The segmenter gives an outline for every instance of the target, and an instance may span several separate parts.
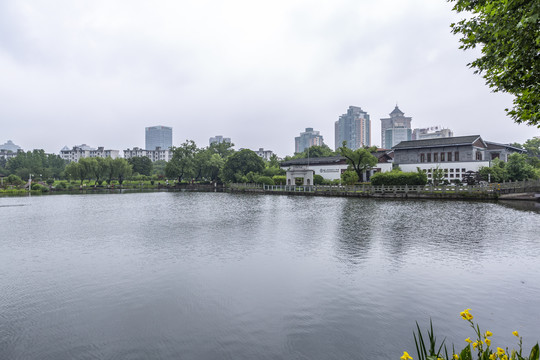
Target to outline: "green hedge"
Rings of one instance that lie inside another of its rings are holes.
[[[412,172],[393,171],[384,173],[380,172],[376,173],[371,177],[371,184],[374,185],[425,185],[427,182],[427,176],[425,173],[417,172]]]

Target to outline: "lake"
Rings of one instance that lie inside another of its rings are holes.
[[[535,203],[523,208],[494,202],[368,199],[174,192],[37,196],[0,198],[0,359],[399,359],[405,349],[415,357],[413,334],[416,320],[425,329],[431,317],[439,339],[463,348],[465,338],[475,336],[471,329],[458,313],[468,307],[483,330],[493,331],[493,346],[517,346],[511,332],[518,329],[528,350],[540,337],[540,213]]]

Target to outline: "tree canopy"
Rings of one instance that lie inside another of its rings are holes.
[[[482,74],[488,86],[496,92],[500,91],[514,95],[513,109],[506,109],[508,115],[516,122],[540,127],[540,70],[540,2],[536,0],[448,0],[455,3],[453,10],[459,13],[467,12],[472,15],[456,23],[451,25],[453,33],[462,35],[460,48],[465,50],[480,47],[482,55],[468,65],[478,73]]]
[[[251,172],[254,173],[261,173],[265,168],[265,163],[256,153],[248,149],[243,149],[228,157],[223,168],[223,178],[227,181],[242,181],[242,177]]]
[[[345,141],[342,146],[338,150],[341,155],[346,158],[349,165],[349,169],[356,172],[358,179],[363,180],[363,173],[367,170],[375,166],[378,161],[376,157],[371,154],[371,152],[376,151],[376,147],[368,148],[360,148],[356,150],[352,150],[347,147]]]

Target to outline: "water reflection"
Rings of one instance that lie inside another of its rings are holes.
[[[508,327],[534,336],[540,317],[537,301],[539,296],[540,217],[537,212],[519,210],[496,203],[331,198],[182,193],[144,193],[132,194],[62,196],[0,199],[1,236],[0,241],[0,358],[43,359],[104,358],[261,359],[397,358],[413,345],[411,335],[415,322],[434,318],[436,326],[452,341],[462,343],[465,328],[457,313],[469,306],[485,326],[502,335]]]

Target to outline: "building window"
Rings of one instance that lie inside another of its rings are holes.
[[[467,169],[463,168],[461,169],[464,174],[466,171],[466,170]]]
[[[476,153],[476,160],[482,160],[482,153],[478,151]]]
[[[431,153],[428,153],[427,156],[427,162],[431,162]]]
[[[445,153],[443,152],[441,152],[440,157],[440,161],[443,162],[445,161]]]
[[[457,150],[454,154],[454,161],[459,161],[459,153]]]
[[[425,162],[425,154],[421,153],[420,156],[420,162],[423,163]]]
[[[451,162],[452,160],[452,152],[449,152],[447,153],[448,157],[447,161]]]
[[[433,158],[434,162],[438,162],[438,153],[434,153],[433,156]]]
[[[450,172],[453,173],[454,171],[454,169],[450,169]]]
[[[450,174],[450,178],[454,178],[454,174]]]

